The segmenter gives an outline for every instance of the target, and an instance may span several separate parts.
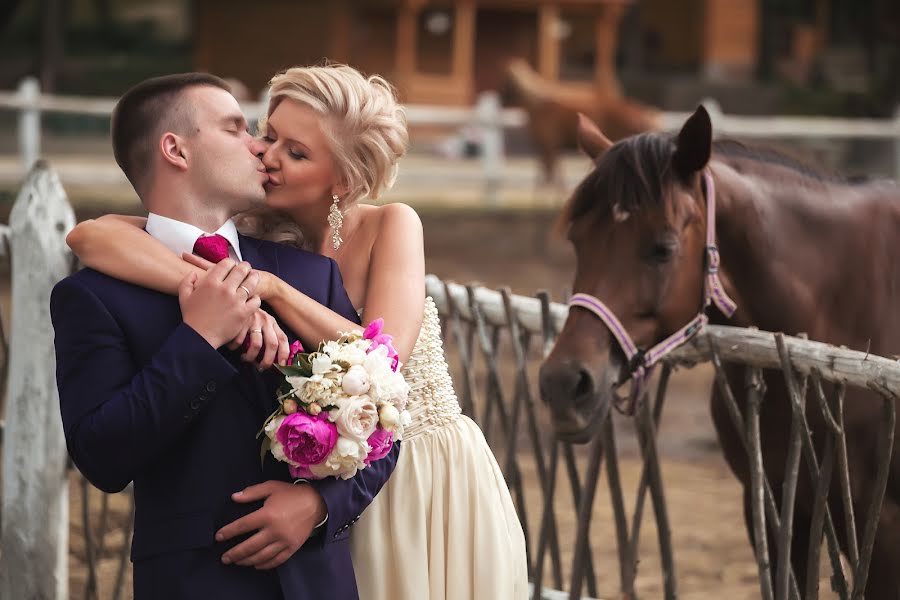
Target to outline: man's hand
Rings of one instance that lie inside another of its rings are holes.
[[[232,351],[243,347],[242,360],[249,363],[256,363],[260,372],[269,369],[274,364],[286,364],[290,351],[287,336],[278,324],[274,317],[260,308],[252,315],[250,319],[228,346]]]
[[[216,540],[221,542],[246,533],[257,531],[249,538],[222,555],[222,563],[254,567],[261,570],[274,568],[282,564],[304,544],[314,529],[326,516],[326,508],[323,498],[313,487],[307,484],[294,485],[278,481],[268,481],[249,487],[232,495],[235,502],[250,502],[266,499],[263,507],[225,526],[216,533]]]
[[[214,266],[204,275],[199,276],[195,273],[191,273],[184,278],[179,286],[179,301],[184,322],[190,326],[212,346],[217,348],[232,340],[249,320],[253,313],[259,309],[261,301],[254,293],[259,278],[252,270],[249,263],[243,262],[237,264],[232,260],[226,258]]]
[[[255,293],[264,301],[270,300],[274,296],[278,295],[278,290],[279,284],[283,283],[278,277],[268,271],[253,270],[258,275],[259,281]],[[216,264],[199,256],[186,252],[182,254],[182,259],[186,262],[206,271],[210,270]]]

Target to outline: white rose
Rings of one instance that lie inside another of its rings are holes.
[[[275,442],[276,438],[276,433],[279,428],[285,419],[285,416],[278,416],[267,423],[264,428],[264,431],[268,438],[274,442]]]
[[[402,427],[405,428],[409,426],[412,422],[412,418],[408,410],[403,410],[400,414],[400,422]]]
[[[365,467],[364,461],[368,453],[368,446],[342,436],[324,462],[318,465],[310,465],[310,471],[318,477],[338,476],[344,479],[349,479],[356,475],[357,471]]]
[[[337,342],[332,340],[325,343],[323,347],[323,351],[330,356],[335,356],[340,350],[340,346]]]
[[[342,379],[342,388],[344,392],[351,396],[356,396],[364,394],[369,391],[370,386],[368,374],[362,366],[358,365],[353,365],[344,375]]]
[[[320,353],[318,354],[312,359],[311,364],[313,375],[323,375],[338,368],[337,366],[333,364],[331,357]]]
[[[410,388],[403,377],[398,375],[399,381],[396,381],[391,391],[390,401],[399,411],[403,411],[407,405]]]
[[[379,411],[379,419],[382,426],[385,430],[394,433],[400,426],[400,414],[396,407],[391,404],[383,404]]]
[[[355,344],[349,344],[342,346],[336,357],[343,361],[345,361],[352,366],[362,365],[366,358],[366,348]]]
[[[300,392],[309,380],[309,377],[297,376],[289,376],[285,378],[287,382],[292,388],[294,392]]]
[[[376,406],[368,396],[351,396],[343,402],[339,413],[334,421],[341,436],[349,438],[358,442],[365,442],[374,431],[378,422],[378,411]]]

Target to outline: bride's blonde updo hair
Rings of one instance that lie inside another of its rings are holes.
[[[379,75],[365,76],[349,65],[331,64],[325,66],[293,67],[270,79],[268,117],[285,98],[307,106],[321,116],[321,125],[343,180],[349,191],[339,204],[342,210],[361,199],[375,199],[392,186],[397,176],[399,159],[405,154],[408,146],[408,136],[405,110],[398,102],[393,86]],[[242,232],[253,236],[302,246],[302,240],[295,238],[299,230],[293,222],[285,223],[286,216],[262,208],[240,216],[237,221]],[[266,116],[259,123],[260,132],[266,132]]]

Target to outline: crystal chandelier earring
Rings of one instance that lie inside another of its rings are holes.
[[[335,193],[332,196],[333,203],[331,205],[328,216],[328,224],[330,225],[332,233],[332,241],[333,249],[336,250],[340,247],[343,241],[340,234],[340,230],[343,222],[343,216],[339,208],[339,203],[340,199]]]

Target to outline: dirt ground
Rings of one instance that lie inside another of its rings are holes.
[[[679,597],[690,600],[712,599],[747,600],[760,597],[755,565],[745,531],[739,488],[721,457],[708,413],[710,370],[700,367],[674,375],[662,420],[659,443],[666,497],[672,529]],[[566,244],[548,234],[556,213],[530,210],[526,213],[447,211],[423,211],[428,271],[448,280],[460,282],[478,281],[489,287],[509,286],[516,293],[531,294],[538,289],[548,289],[557,300],[571,283],[574,262]],[[592,544],[598,576],[598,595],[602,598],[618,598],[618,568],[611,506],[604,473],[595,501],[592,530]],[[638,591],[641,598],[663,598],[663,585],[652,513],[648,500],[641,536]],[[72,480],[70,578],[71,599],[83,599],[85,578],[81,488],[75,474]],[[561,477],[556,495],[565,588],[567,584],[577,524],[566,480]],[[628,423],[619,422],[617,429],[621,450],[621,474],[629,516],[632,510],[641,469]],[[526,521],[530,535],[536,539],[541,502],[541,489],[529,449],[519,453],[529,510]],[[108,534],[101,568],[102,597],[109,597],[123,532],[117,529]],[[123,525],[127,517],[124,497],[111,497],[109,522]],[[91,490],[92,515],[96,518],[101,493]],[[822,579],[822,598],[831,597],[827,580]],[[549,563],[544,578],[545,585],[553,585]]]

